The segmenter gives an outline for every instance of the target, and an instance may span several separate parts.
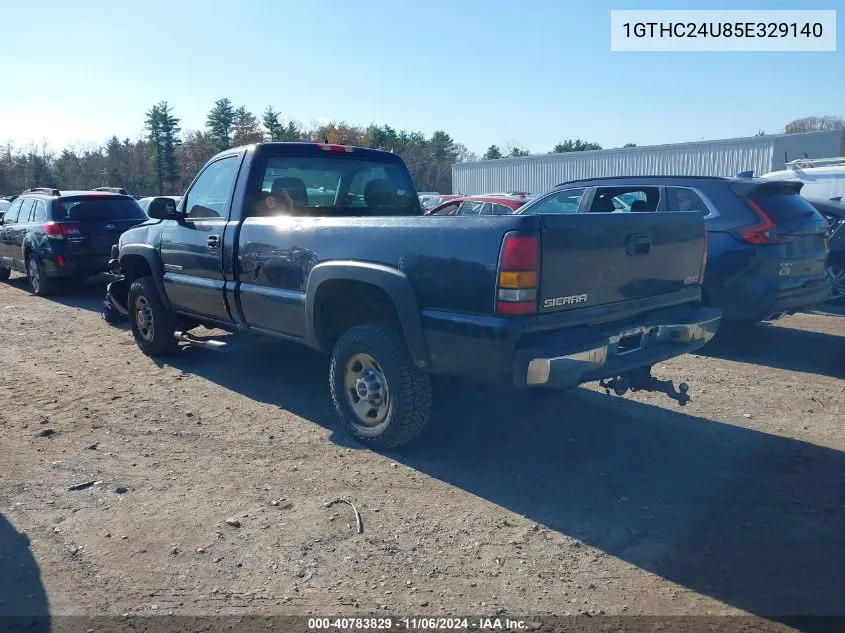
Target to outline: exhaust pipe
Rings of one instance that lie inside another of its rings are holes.
[[[779,319],[785,316],[787,316],[788,312],[778,312],[770,315],[763,320],[770,321],[774,321]]]
[[[178,331],[174,332],[174,336],[178,341],[183,342],[191,346],[216,351],[222,351],[228,346],[225,342],[208,339],[197,339],[187,332],[182,332]]]

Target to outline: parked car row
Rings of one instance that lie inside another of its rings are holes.
[[[77,192],[38,189],[25,191],[10,207],[0,227],[3,246],[0,272],[26,271],[35,294],[45,294],[53,278],[108,269],[119,277],[107,286],[107,306],[127,318],[138,347],[150,357],[172,353],[182,344],[219,347],[226,343],[195,338],[189,331],[199,326],[292,340],[330,355],[329,384],[336,413],[352,437],[376,448],[392,448],[416,438],[428,422],[434,376],[478,379],[512,386],[565,388],[592,381],[619,395],[635,390],[659,391],[685,405],[688,386],[657,380],[651,374],[652,365],[703,346],[715,335],[723,319],[753,321],[776,317],[824,300],[832,285],[826,273],[828,222],[800,193],[802,183],[754,178],[627,177],[571,181],[533,198],[523,192],[449,198],[426,212],[400,155],[363,148],[307,143],[266,143],[222,151],[204,166],[183,197],[156,197],[140,203],[119,191]]]
[[[446,201],[424,211],[426,215],[458,215],[462,216],[473,215],[509,215],[515,212],[527,202],[524,198],[498,196],[451,196]]]

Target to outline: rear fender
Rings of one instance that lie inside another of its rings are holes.
[[[382,289],[391,300],[398,314],[411,357],[419,369],[430,370],[430,362],[421,321],[421,313],[413,289],[407,276],[399,270],[373,263],[350,261],[333,261],[319,264],[312,269],[307,282],[306,297],[307,343],[317,349],[323,349],[318,330],[320,326],[316,321],[315,310],[320,285],[328,281],[346,280],[367,283]]]

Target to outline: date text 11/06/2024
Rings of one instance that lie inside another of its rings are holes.
[[[527,629],[527,623],[522,620],[496,617],[458,618],[426,617],[393,618],[361,617],[351,617],[347,618],[308,618],[308,629],[314,630],[356,631],[395,630],[429,630],[433,631],[454,630],[485,630],[518,631]]]

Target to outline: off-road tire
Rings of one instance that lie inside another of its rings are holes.
[[[332,353],[329,374],[330,389],[335,409],[345,429],[356,441],[376,449],[390,449],[409,442],[419,436],[428,422],[431,408],[432,394],[430,377],[416,367],[410,356],[402,334],[394,328],[376,324],[355,326],[343,334],[337,342]],[[376,426],[368,426],[362,423],[350,407],[345,390],[345,377],[347,362],[354,356],[361,353],[371,355],[381,366],[389,388],[388,411],[384,420]]]
[[[29,281],[32,293],[37,296],[44,297],[53,293],[55,288],[54,281],[46,277],[43,269],[34,254],[30,254],[27,259],[26,268],[28,281]]]
[[[164,306],[152,277],[148,276],[133,280],[129,290],[128,305],[130,326],[136,343],[143,353],[149,356],[159,356],[171,354],[178,349],[178,342],[174,337],[176,318],[174,314]],[[140,299],[149,307],[152,321],[152,332],[143,333],[137,315]]]

